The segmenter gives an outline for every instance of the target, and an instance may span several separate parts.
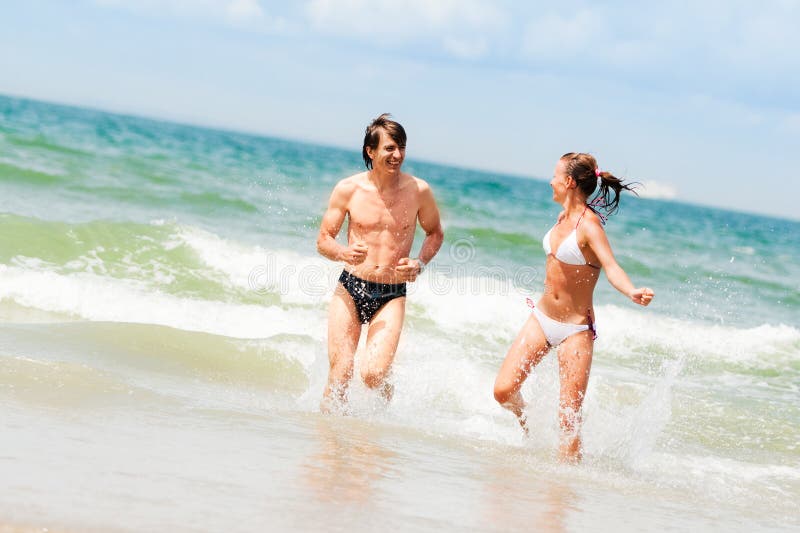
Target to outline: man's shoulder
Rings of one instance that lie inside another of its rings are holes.
[[[421,192],[426,189],[429,189],[430,187],[428,183],[425,180],[418,177],[410,174],[404,173],[403,177],[407,182],[408,185],[413,185],[417,190]]]
[[[422,195],[431,193],[431,188],[427,181],[423,179],[413,175],[407,174],[407,178],[409,179],[409,183],[414,186],[418,194]]]
[[[335,185],[334,190],[337,193],[350,195],[360,186],[364,179],[366,173],[362,172],[347,177],[342,179]]]

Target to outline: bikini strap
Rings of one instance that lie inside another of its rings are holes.
[[[584,210],[576,223],[575,228],[576,229],[577,229],[580,222],[584,216],[587,209],[589,209],[589,205],[586,205],[584,209]]]
[[[587,315],[589,330],[592,331],[593,339],[594,340],[598,339],[597,338],[597,331],[594,325],[594,323],[591,314],[591,310],[587,308]]]

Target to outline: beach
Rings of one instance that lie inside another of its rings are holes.
[[[0,96],[0,432],[0,531],[374,531],[609,531],[796,531],[800,526],[796,509],[800,479],[800,222],[629,195],[605,227],[619,262],[638,286],[653,286],[658,296],[646,310],[630,303],[601,277],[595,296],[598,335],[585,407],[584,462],[572,467],[556,461],[558,377],[554,353],[538,366],[521,391],[529,403],[530,436],[524,439],[516,420],[493,401],[492,384],[504,354],[529,312],[525,300],[541,295],[545,256],[540,242],[559,212],[546,181],[415,161],[412,132],[405,170],[429,181],[439,202],[446,234],[444,246],[419,280],[409,286],[406,320],[393,373],[396,394],[388,406],[356,379],[351,390],[352,416],[324,416],[318,409],[327,373],[326,309],[342,266],[317,255],[316,234],[331,190],[337,181],[364,168],[358,145],[349,150]]]

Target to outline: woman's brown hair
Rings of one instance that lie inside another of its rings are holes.
[[[584,153],[571,153],[563,154],[561,159],[565,161],[567,174],[576,182],[577,186],[585,195],[587,200],[596,192],[595,198],[588,202],[593,211],[603,209],[607,215],[613,214],[618,209],[621,190],[627,190],[636,194],[635,190],[637,183],[627,183],[607,171],[600,170],[594,156]]]

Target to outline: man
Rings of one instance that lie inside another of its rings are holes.
[[[400,124],[390,119],[390,114],[382,114],[366,128],[362,152],[367,171],[343,179],[335,186],[321,224],[317,245],[319,253],[331,260],[346,263],[329,306],[328,336],[329,374],[321,406],[324,412],[345,407],[347,387],[354,370],[354,357],[360,338],[363,324],[367,324],[366,355],[360,374],[367,386],[378,391],[386,400],[392,399],[393,387],[387,380],[399,340],[405,313],[406,282],[415,280],[423,268],[439,250],[444,238],[438,208],[429,185],[423,180],[402,172],[401,167],[405,157],[406,133]],[[413,243],[417,220],[426,234],[418,258],[408,258]],[[349,217],[346,248],[335,241],[346,217]]]

